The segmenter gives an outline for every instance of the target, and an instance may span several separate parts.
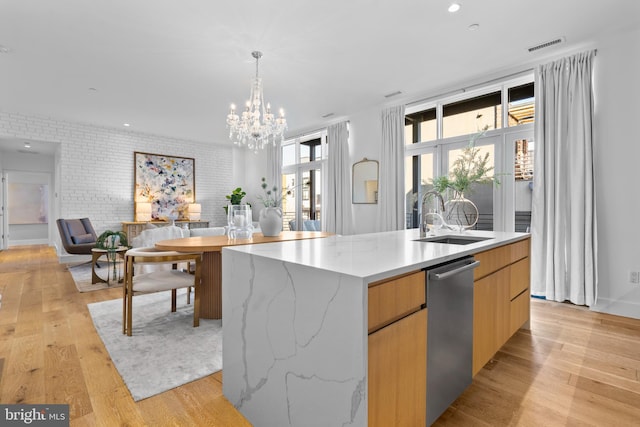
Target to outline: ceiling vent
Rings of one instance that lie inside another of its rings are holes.
[[[399,91],[397,91],[384,95],[385,98],[390,98],[401,94],[403,92]]]
[[[530,53],[535,51],[553,46],[559,44],[563,43],[566,39],[564,37],[560,37],[555,39],[527,48]]]

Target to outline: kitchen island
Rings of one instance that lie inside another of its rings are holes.
[[[373,345],[387,344],[406,335],[408,345],[418,345],[409,351],[402,341],[394,342],[391,350],[384,350],[382,360],[386,375],[395,372],[389,361],[397,357],[404,371],[410,362],[420,364],[422,358],[410,357],[422,351],[426,354],[426,315],[428,304],[425,298],[423,269],[480,253],[482,270],[475,276],[482,285],[481,296],[500,298],[508,302],[511,264],[515,273],[523,274],[521,261],[525,260],[528,268],[528,233],[468,232],[464,234],[488,239],[464,245],[418,242],[418,229],[400,231],[236,247],[223,249],[223,392],[232,404],[256,426],[291,426],[374,425],[369,407],[376,391],[369,388],[378,381],[372,375]],[[382,401],[391,405],[381,413],[399,422],[404,416],[411,424],[417,421],[405,412],[416,412],[420,419],[425,391],[402,395],[403,390],[424,390],[423,368],[416,365],[416,375],[404,375],[403,381],[411,381],[396,388],[399,394],[383,395]],[[522,300],[528,304],[528,269],[525,289],[512,298],[519,302],[514,322],[519,327],[528,322],[528,310],[523,308]],[[509,325],[504,325],[494,315],[497,330],[511,331],[509,305],[497,310]],[[374,295],[383,312],[375,311],[380,324],[372,326],[370,295]],[[497,339],[490,332],[480,345],[485,353],[504,337]],[[496,311],[491,299],[485,301],[486,313],[474,312],[474,316],[489,316]],[[412,410],[398,409],[409,398]],[[395,309],[385,315],[385,301]],[[395,324],[400,325],[396,333],[388,333]],[[474,366],[483,360],[477,360],[474,341]],[[393,385],[385,381],[384,387],[393,390]],[[381,289],[376,295],[370,293],[372,289]]]

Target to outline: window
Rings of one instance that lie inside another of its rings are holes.
[[[282,187],[292,189],[291,194],[287,195],[283,201],[282,207],[283,211],[283,230],[316,230],[321,223],[322,213],[322,197],[324,185],[323,176],[323,171],[326,161],[326,131],[302,138],[298,138],[286,141],[282,146],[282,158],[283,162],[282,179]]]
[[[494,170],[502,184],[496,187],[490,184],[477,185],[472,194],[464,195],[475,203],[479,211],[479,219],[476,229],[509,231],[514,230],[514,215],[521,217],[530,216],[531,192],[518,184],[533,179],[533,152],[534,90],[533,75],[528,75],[469,92],[464,99],[460,94],[430,101],[421,106],[408,107],[405,119],[405,184],[406,228],[414,228],[419,226],[419,201],[424,193],[432,188],[431,181],[434,177],[446,174],[462,148],[468,144],[470,137],[486,126],[489,131],[476,141],[476,145],[489,154]],[[521,227],[516,219],[515,228]]]
[[[502,109],[501,92],[498,91],[487,94],[443,105],[443,138],[447,138],[475,133],[480,129],[486,128],[489,130],[502,128]]]
[[[535,110],[534,103],[534,83],[529,83],[514,87],[508,89],[508,126],[516,126],[529,123],[533,123]]]
[[[405,116],[405,144],[409,144],[426,141],[431,141],[437,139],[437,132],[436,111],[435,107],[430,109],[411,114]]]

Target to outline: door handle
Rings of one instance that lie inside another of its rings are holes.
[[[470,263],[462,266],[453,270],[445,271],[447,272],[441,273],[429,272],[429,278],[432,280],[443,280],[455,275],[459,274],[465,271],[476,268],[480,263],[480,261],[474,261]]]

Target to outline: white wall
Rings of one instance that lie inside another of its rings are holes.
[[[0,112],[0,137],[11,137],[60,143],[60,149],[56,157],[55,190],[53,203],[56,207],[52,221],[59,217],[66,218],[89,217],[98,234],[108,229],[121,230],[121,221],[133,221],[134,166],[133,153],[137,151],[195,158],[196,182],[196,199],[202,206],[202,219],[211,221],[211,225],[224,225],[226,221],[224,213],[225,196],[233,184],[233,168],[232,149],[230,145],[208,144],[129,131],[54,120],[49,118],[29,116],[15,113]],[[57,232],[53,242],[59,249],[60,241]],[[38,170],[39,165],[34,163],[32,170]],[[8,169],[8,165],[3,160],[3,168]]]
[[[640,285],[628,283],[629,270],[640,271],[640,192],[638,188],[638,168],[640,156],[640,143],[637,126],[640,109],[638,102],[640,98],[640,55],[638,49],[640,45],[640,28],[628,32],[612,36],[599,41],[595,67],[595,90],[596,94],[595,117],[595,165],[597,201],[599,293],[597,303],[593,310],[640,318]]]

